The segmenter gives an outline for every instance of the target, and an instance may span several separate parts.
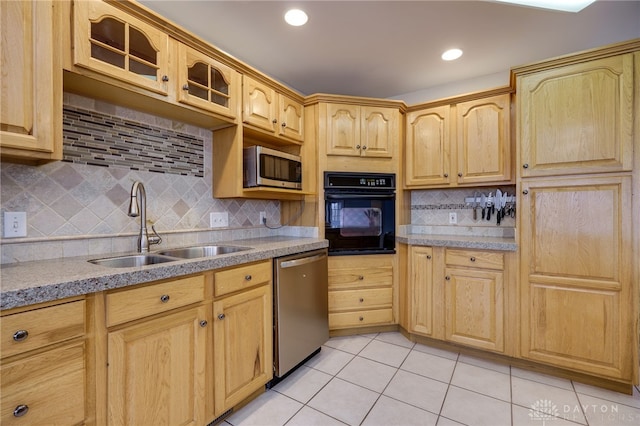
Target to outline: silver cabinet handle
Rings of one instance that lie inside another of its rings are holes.
[[[364,276],[362,275],[361,275],[357,278],[360,280],[364,280]]]
[[[446,173],[444,175],[445,178],[449,177],[449,175],[450,174]]]
[[[445,276],[445,280],[449,281],[450,280],[450,276]]]
[[[470,260],[471,262],[475,262],[476,260],[476,258],[475,257],[471,257]]]
[[[528,193],[528,189],[527,191],[526,189],[521,192],[525,195],[529,194]]]
[[[284,123],[281,123],[281,125],[284,129],[286,126],[286,122],[282,122]]]
[[[167,75],[163,75],[165,76],[162,76],[162,81],[164,82],[168,82],[169,80],[168,76]]]
[[[246,275],[245,278],[246,281],[251,281],[252,279],[252,275],[248,274],[250,275]]]
[[[29,409],[28,405],[23,404],[19,405],[14,409],[13,414],[14,417],[21,417],[27,414],[27,413]]]
[[[360,149],[362,147],[360,145],[356,145],[356,149]]]
[[[273,119],[272,122],[274,124],[278,123],[277,122],[277,119]]]
[[[365,150],[367,149],[367,146],[362,146],[362,149]]]
[[[165,294],[160,297],[160,301],[163,303],[167,303],[170,299],[170,296]]]
[[[13,340],[17,342],[20,342],[26,340],[29,334],[27,330],[17,330],[13,335]]]
[[[431,255],[427,255],[426,257],[429,261],[430,259],[431,261],[432,257]]]
[[[464,175],[461,173],[462,172],[458,173],[458,177],[462,177]]]
[[[364,302],[364,298],[359,298],[359,302],[362,303]]]
[[[223,320],[225,318],[225,314],[221,313],[223,314],[219,314],[218,317],[219,320]]]
[[[362,317],[361,315],[359,318],[359,321],[363,321],[364,319],[363,315]]]
[[[188,84],[184,84],[182,88],[182,89],[186,91],[187,90],[189,90],[189,86]]]
[[[208,324],[209,323],[205,320],[201,320],[199,324],[202,328],[206,327]]]
[[[526,169],[529,167],[528,163],[524,163],[526,164],[523,164],[523,168]]]

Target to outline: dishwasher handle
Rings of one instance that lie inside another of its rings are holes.
[[[312,263],[321,259],[327,255],[323,253],[312,256],[299,258],[298,259],[288,260],[280,263],[279,267],[283,269],[287,268],[294,267],[307,264]]]

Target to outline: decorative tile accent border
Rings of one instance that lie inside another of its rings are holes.
[[[63,136],[64,150],[63,161],[105,167],[115,166],[126,167],[132,170],[147,171],[198,177],[204,177],[204,165],[203,138],[162,128],[72,106],[66,105],[63,109]]]
[[[410,210],[444,210],[459,209],[457,210],[466,209],[471,209],[472,207],[471,205],[463,203],[464,204],[439,204],[417,205],[412,205]]]

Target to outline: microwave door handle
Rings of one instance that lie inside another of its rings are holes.
[[[351,195],[343,194],[326,194],[324,199],[333,200],[337,200],[360,199],[391,199],[395,198],[395,194],[349,194]]]

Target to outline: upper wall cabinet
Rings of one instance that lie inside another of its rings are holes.
[[[304,137],[304,109],[303,105],[284,95],[276,92],[273,88],[250,77],[243,75],[243,122],[249,130],[255,129],[267,135],[295,142],[302,142]]]
[[[414,110],[407,114],[407,126],[405,160],[406,175],[405,180],[406,187],[442,187],[462,185],[501,183],[508,182],[512,175],[510,124],[510,93],[484,97],[464,101],[453,99],[450,103]]]
[[[393,158],[393,144],[399,142],[399,120],[400,114],[398,109],[344,104],[327,104],[327,121],[326,125],[327,131],[327,155],[374,157]]]
[[[233,93],[240,84],[240,77],[239,73],[227,66],[210,58],[196,50],[180,43],[178,47],[179,58],[178,81],[178,98],[180,102],[217,113],[235,119],[237,114],[237,105],[238,97]]]
[[[634,54],[630,53],[586,62],[557,67],[539,72],[517,76],[519,143],[521,148],[519,158],[519,166],[522,177],[601,172],[629,171],[632,167],[633,139],[633,110]]]
[[[2,51],[0,58],[1,85],[0,108],[0,151],[3,159],[18,159],[36,162],[62,159],[62,71],[60,63],[59,37],[54,36],[54,10],[57,2],[45,1],[1,1],[0,8]]]
[[[74,5],[74,64],[90,69],[161,94],[168,94],[169,68],[169,38],[167,34],[102,1],[76,1]]]

